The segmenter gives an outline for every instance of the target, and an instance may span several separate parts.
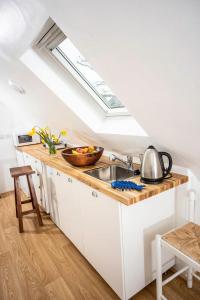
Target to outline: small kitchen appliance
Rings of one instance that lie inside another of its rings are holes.
[[[22,131],[19,133],[15,133],[13,136],[13,138],[15,146],[23,146],[37,144],[41,143],[40,137],[36,134],[32,136],[28,135],[27,131]]]
[[[158,152],[155,147],[151,146],[149,146],[146,150],[144,154],[140,154],[141,166],[141,181],[148,184],[154,184],[161,183],[170,173],[172,166],[172,159],[170,154],[166,152]],[[163,157],[167,157],[168,161],[168,165],[166,169],[163,159]]]

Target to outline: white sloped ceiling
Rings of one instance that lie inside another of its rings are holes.
[[[195,0],[171,0],[167,1],[157,0],[139,0],[109,1],[103,0],[99,1],[61,0],[55,2],[51,0],[44,3],[51,16],[65,33],[98,71],[148,134],[166,150],[172,153],[176,163],[193,168],[200,168],[200,142],[198,137],[200,128],[200,38],[200,2]]]

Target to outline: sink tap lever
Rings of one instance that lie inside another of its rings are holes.
[[[129,170],[134,170],[133,165],[133,157],[131,155],[127,155],[126,157],[126,161],[121,159],[115,155],[113,153],[110,158],[112,160],[110,161],[115,161],[117,160],[124,164]]]

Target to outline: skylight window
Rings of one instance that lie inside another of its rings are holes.
[[[47,50],[49,55],[50,53],[64,68],[70,72],[73,76],[87,91],[96,101],[103,109],[107,117],[111,116],[122,115],[130,115],[125,107],[114,93],[97,72],[93,68],[91,65],[70,40],[54,22],[50,17],[48,21],[41,33],[40,38],[35,45],[38,51],[42,49]]]
[[[73,44],[69,38],[65,38],[64,40],[51,50],[53,55],[56,56],[65,67],[68,67],[67,64],[75,71],[82,83],[86,84],[96,95],[104,104],[109,109],[124,108],[124,106],[115,95],[112,91],[106,84],[104,81],[97,73],[90,64],[83,56]]]

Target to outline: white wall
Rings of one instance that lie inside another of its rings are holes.
[[[81,137],[81,132],[85,135],[85,130],[92,137],[92,132],[73,114],[71,114],[69,109],[51,92],[25,67],[18,61],[14,61],[11,63],[1,60],[0,61],[0,174],[0,193],[13,189],[13,183],[10,177],[9,168],[16,166],[16,161],[12,135],[13,131],[17,131],[21,129],[29,130],[33,125],[45,126],[47,125],[57,130],[64,128],[73,129],[73,134],[70,130],[69,135],[71,142],[79,143],[80,137],[76,137],[76,132],[78,131]],[[9,87],[8,82],[9,77],[25,88],[27,94],[23,95],[17,93]]]
[[[84,132],[86,128],[82,122],[80,122],[78,118],[71,114],[69,109],[48,89],[43,85],[39,79],[35,76],[19,61],[14,61],[10,63],[0,60],[0,91],[1,89],[0,100],[5,103],[13,114],[13,120],[15,127],[31,127],[34,125],[44,125],[49,124],[49,126],[57,128],[71,126],[75,129],[81,128]],[[26,91],[24,95],[17,93],[9,87],[8,82],[9,78],[23,86]]]
[[[11,177],[10,178],[9,168],[16,164],[15,152],[14,150],[12,138],[13,120],[12,115],[10,111],[6,105],[0,101],[0,175],[0,193],[8,191],[12,189],[13,187],[13,183]]]

